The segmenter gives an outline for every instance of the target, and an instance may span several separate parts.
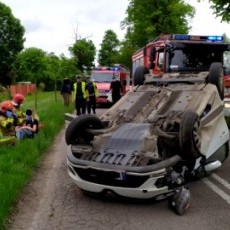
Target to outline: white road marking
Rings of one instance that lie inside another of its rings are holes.
[[[229,204],[230,204],[230,196],[222,190],[207,178],[203,178],[202,181],[211,189],[224,200]]]
[[[212,176],[211,177],[215,179],[216,180],[226,188],[230,190],[230,183],[229,183],[225,180],[216,174],[214,173],[210,175]]]

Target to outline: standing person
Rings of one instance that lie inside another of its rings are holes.
[[[3,101],[0,105],[0,144],[11,144],[15,143],[15,129],[16,119],[16,115],[14,115],[14,107],[12,103],[12,101]]]
[[[14,107],[14,110],[16,114],[17,118],[17,121],[18,125],[22,125],[24,121],[26,115],[25,114],[21,108],[22,103],[24,102],[25,98],[22,94],[18,93],[17,93],[13,96],[12,103]]]
[[[91,114],[91,107],[93,111],[93,114],[96,114],[96,97],[98,96],[98,92],[97,87],[95,82],[92,82],[90,77],[88,76],[86,79],[87,83],[86,81],[86,89],[88,98],[87,99],[87,110],[88,114]]]
[[[67,78],[66,77],[63,81],[62,88],[61,86],[61,90],[60,92],[63,97],[64,103],[65,106],[69,106],[70,98],[72,92],[69,79]]]
[[[78,115],[85,114],[86,110],[86,101],[87,95],[86,90],[86,86],[85,82],[83,82],[80,76],[77,76],[77,82],[74,83],[73,88],[74,92],[73,93],[73,97],[75,101],[76,115]]]
[[[121,97],[122,89],[122,87],[121,83],[116,76],[113,76],[113,81],[111,82],[110,89],[112,93],[112,99],[114,105]]]
[[[35,117],[32,110],[31,109],[27,109],[26,111],[26,115],[25,122],[22,126],[16,127],[16,135],[17,139],[22,140],[20,139],[29,138],[34,138],[34,134],[38,133],[39,123],[37,119]]]

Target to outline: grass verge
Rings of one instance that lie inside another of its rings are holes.
[[[37,136],[33,139],[22,140],[13,146],[0,146],[0,217],[0,230],[4,230],[7,223],[7,221],[12,209],[16,203],[23,188],[29,181],[36,167],[42,158],[41,158],[51,145],[57,133],[60,131],[64,124],[64,114],[67,112],[72,112],[74,108],[73,105],[66,107],[63,105],[63,101],[60,95],[55,96],[53,92],[51,93],[39,93],[37,96],[37,112],[40,118],[40,120],[44,125]],[[24,111],[28,108],[34,109],[34,95],[32,95],[27,97],[23,107]]]

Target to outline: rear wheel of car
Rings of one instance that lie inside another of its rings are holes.
[[[144,75],[149,73],[149,69],[148,68],[143,66],[138,66],[140,67],[137,67],[134,73],[134,86],[139,85],[143,85],[145,79]]]
[[[182,156],[182,158],[187,159],[185,160],[191,161],[191,167],[194,162],[195,164],[195,159],[199,157],[200,155],[200,150],[201,146],[199,130],[200,128],[200,124],[198,115],[194,112],[189,110],[184,113],[182,117],[180,126],[179,135],[179,143]]]
[[[67,145],[72,144],[76,144],[80,142],[89,143],[93,140],[94,136],[94,134],[87,132],[87,129],[103,129],[104,127],[103,123],[102,122],[99,118],[94,115],[80,115],[72,120],[69,124],[66,130],[65,135],[65,140],[67,144]]]
[[[209,72],[208,82],[212,84],[216,85],[217,88],[221,99],[225,98],[224,97],[224,73],[222,64],[218,62],[213,62],[210,67]]]

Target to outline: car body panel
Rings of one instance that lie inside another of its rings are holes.
[[[88,143],[77,143],[71,145],[71,150],[67,156],[68,171],[70,176],[79,188],[91,192],[99,193],[105,191],[112,191],[116,194],[128,197],[145,199],[157,197],[161,194],[169,193],[181,183],[176,185],[169,171],[174,173],[179,179],[184,172],[174,172],[173,168],[180,162],[183,162],[183,156],[186,156],[187,152],[180,152],[177,134],[184,111],[193,111],[198,115],[200,122],[199,136],[200,140],[199,157],[197,157],[191,173],[195,172],[200,166],[203,159],[209,159],[220,147],[225,145],[229,139],[229,131],[224,118],[223,104],[215,85],[205,82],[209,72],[203,72],[197,75],[168,74],[162,77],[158,80],[150,74],[145,76],[145,84],[136,86],[113,106],[104,113],[100,118],[105,127],[103,130],[87,130],[95,134],[94,138]],[[172,126],[174,130],[162,129],[168,126]],[[165,181],[166,177],[172,181],[168,185]],[[169,139],[174,135],[173,140]]]

